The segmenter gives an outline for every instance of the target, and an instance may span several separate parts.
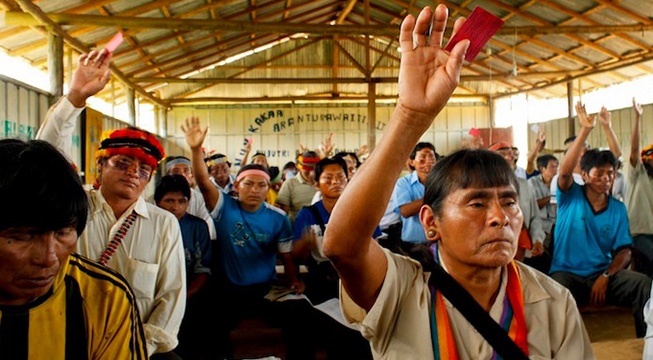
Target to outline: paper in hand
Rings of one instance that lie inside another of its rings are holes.
[[[470,44],[465,56],[465,60],[472,62],[488,41],[505,22],[501,19],[478,6],[473,11],[459,30],[449,41],[444,50],[451,51],[457,43],[465,39],[470,40]]]
[[[109,52],[113,53],[122,42],[123,40],[123,36],[122,32],[117,32],[112,38],[105,46],[105,47]]]
[[[469,130],[468,134],[473,137],[476,137],[481,135],[481,131],[478,129],[473,127]]]

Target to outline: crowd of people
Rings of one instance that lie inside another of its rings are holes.
[[[314,151],[300,145],[296,159],[280,168],[271,164],[247,142],[238,170],[224,153],[207,154],[203,148],[209,127],[192,116],[181,127],[190,156],[168,155],[154,135],[134,127],[105,132],[94,157],[100,172],[95,186],[83,186],[71,165],[72,132],[87,100],[108,83],[111,53],[105,49],[81,55],[68,92],[49,111],[35,140],[0,139],[0,193],[7,202],[0,217],[0,353],[11,358],[49,357],[55,359],[233,359],[231,333],[245,317],[256,316],[282,329],[286,359],[314,359],[321,350],[331,359],[444,359],[535,358],[590,359],[595,357],[578,306],[611,304],[633,309],[636,337],[647,337],[643,356],[653,358],[653,306],[650,302],[653,245],[653,145],[640,149],[642,107],[633,101],[634,125],[625,175],[619,175],[621,151],[605,107],[592,117],[580,102],[575,106],[581,130],[569,142],[561,160],[546,150],[546,135],[540,132],[524,169],[516,166],[520,151],[507,141],[485,145],[480,137],[467,147],[442,156],[432,143],[419,141],[456,88],[469,40],[459,41],[449,53],[441,48],[448,18],[447,8],[443,5],[404,18],[398,39],[402,50],[397,104],[383,137],[362,164],[359,157],[366,151],[334,153],[331,135]],[[608,143],[589,145],[586,140],[598,122]],[[338,303],[343,313],[329,314],[317,306],[330,302]],[[146,200],[144,190],[151,181],[157,182],[153,196]],[[461,17],[452,24],[454,33],[466,22]]]

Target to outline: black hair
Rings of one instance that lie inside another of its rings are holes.
[[[580,166],[582,171],[589,173],[591,169],[597,167],[601,167],[605,165],[611,165],[616,170],[616,159],[614,155],[611,151],[607,150],[600,150],[595,148],[586,151],[583,155],[580,161]]]
[[[428,142],[419,142],[414,148],[410,155],[410,159],[413,160],[415,159],[417,152],[418,152],[425,148],[430,149],[435,153],[436,153],[436,151],[435,147],[432,143]]]
[[[289,161],[283,166],[282,171],[284,171],[288,169],[296,169],[296,166],[295,162]]]
[[[275,166],[270,166],[268,170],[268,171],[270,175],[270,182],[272,183],[275,179],[280,173],[279,167]]]
[[[181,192],[189,201],[191,196],[191,192],[189,184],[185,177],[177,174],[167,175],[162,177],[156,187],[154,195],[154,199],[156,203],[160,202],[166,194],[173,192]]]
[[[538,169],[545,168],[547,167],[550,161],[554,160],[558,163],[558,159],[554,156],[550,154],[546,154],[539,156],[536,161],[537,161],[537,167]]]
[[[577,136],[575,135],[569,137],[564,140],[564,145],[566,145],[573,142],[573,140],[574,142]]]
[[[86,225],[89,210],[88,199],[79,177],[68,160],[54,147],[45,141],[35,140],[25,141],[14,139],[0,140],[0,197],[5,205],[0,208],[0,230],[19,227],[36,228],[38,232],[55,231],[70,226],[75,226],[78,235],[82,233]]]
[[[249,170],[260,170],[265,172],[269,177],[270,173],[268,169],[268,168],[262,165],[256,164],[248,164],[246,165],[241,167],[237,174],[238,175],[244,171]]]
[[[463,149],[450,154],[437,163],[428,175],[425,186],[424,204],[430,205],[436,215],[441,213],[444,200],[454,191],[473,187],[478,188],[484,188],[513,185],[519,193],[519,186],[514,172],[502,156],[495,152],[486,150],[480,150]]]
[[[315,165],[315,181],[319,181],[320,176],[324,170],[325,167],[329,165],[339,165],[343,170],[346,177],[347,175],[347,165],[343,158],[334,156],[335,157],[322,159]]]

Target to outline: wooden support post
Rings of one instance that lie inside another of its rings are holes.
[[[376,83],[370,82],[368,86],[368,104],[367,108],[368,128],[367,144],[370,153],[374,150],[376,142],[376,102],[375,104],[376,96]]]
[[[573,85],[572,81],[567,81],[567,91],[568,113],[568,132],[567,137],[571,137],[571,136],[575,135],[575,126],[574,115],[573,92]]]
[[[63,38],[57,35],[53,32],[48,32],[48,69],[50,86],[49,90],[51,95],[51,104],[54,104],[63,94]]]
[[[135,96],[135,92],[133,88],[127,88],[126,95],[126,103],[128,111],[128,121],[130,125],[136,126],[136,111]]]

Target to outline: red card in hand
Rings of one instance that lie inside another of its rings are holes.
[[[465,60],[472,62],[481,50],[489,40],[504,23],[504,21],[480,7],[477,6],[473,11],[459,30],[449,41],[444,50],[451,51],[457,43],[465,39],[470,40],[470,45],[465,55]]]
[[[121,44],[123,40],[123,36],[122,32],[117,32],[112,38],[105,46],[105,50],[106,49],[110,52],[114,52],[120,44]]]

